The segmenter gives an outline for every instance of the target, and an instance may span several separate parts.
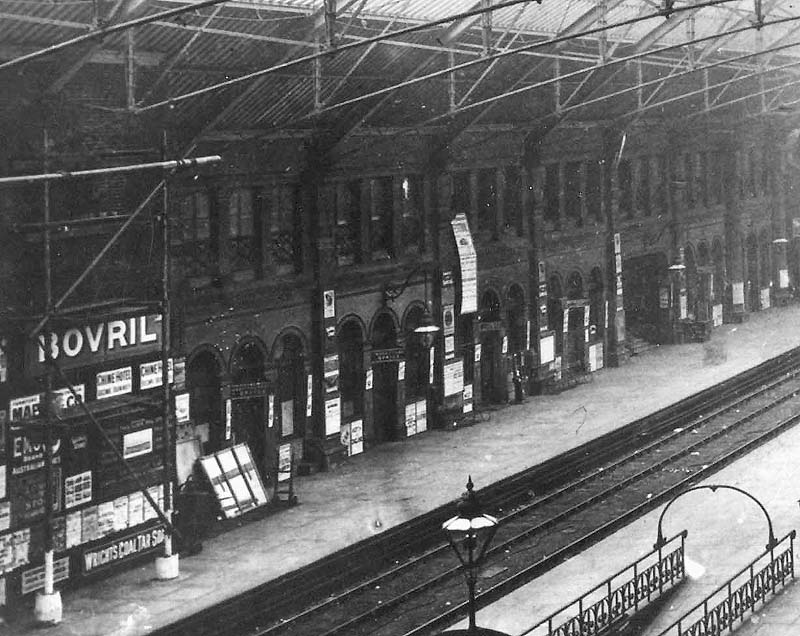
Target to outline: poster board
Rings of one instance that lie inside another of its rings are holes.
[[[249,448],[243,443],[230,448],[226,448],[211,455],[200,458],[200,464],[211,485],[225,518],[233,518],[268,502],[262,482],[253,462]]]
[[[554,334],[549,334],[551,335],[543,336],[540,340],[540,366],[555,361],[555,338]]]

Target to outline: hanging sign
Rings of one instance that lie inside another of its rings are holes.
[[[371,360],[372,364],[387,363],[391,363],[403,361],[405,358],[405,351],[401,348],[393,348],[389,349],[385,349],[373,350],[371,353]]]
[[[470,230],[468,221],[464,213],[458,213],[451,222],[458,252],[461,271],[461,314],[477,312],[477,257]]]
[[[132,317],[74,327],[61,331],[51,332],[50,343],[52,359],[58,361],[63,369],[99,364],[110,361],[159,351],[161,342],[161,315],[141,315]],[[45,359],[45,347],[48,339],[45,334],[39,334],[38,343],[27,346],[26,357],[29,367],[37,372],[43,370]]]
[[[233,400],[254,399],[266,397],[268,386],[266,382],[251,382],[253,383],[232,384],[230,387],[230,398]]]

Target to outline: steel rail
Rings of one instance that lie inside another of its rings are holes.
[[[712,436],[703,438],[637,473],[570,508],[516,535],[491,549],[488,554],[500,554],[510,545],[550,526],[622,488],[645,475],[711,440]],[[345,599],[362,591],[370,589],[436,555],[450,551],[449,543],[444,542],[416,556],[412,559],[372,577],[293,616],[290,621],[301,620],[329,607],[339,604]],[[322,632],[317,636],[333,636],[371,617],[378,611],[383,611],[431,587],[459,570],[459,566],[455,566],[409,590],[402,596],[382,603],[380,607],[351,617],[333,630]],[[501,524],[530,513],[595,479],[598,475],[593,472],[548,493],[544,496],[501,517]],[[738,407],[787,381],[786,375],[767,384],[760,384],[759,388],[744,395],[739,395],[737,400],[703,415],[706,422]],[[616,459],[612,465],[603,467],[603,471],[607,472],[688,433],[684,429],[669,434]],[[258,636],[264,636],[286,629],[288,621],[261,632]],[[735,425],[743,424],[762,413],[763,408],[740,419]],[[769,408],[795,396],[796,388],[772,403]],[[723,433],[730,429],[726,428],[714,434]],[[795,371],[794,378],[800,371]]]
[[[504,555],[509,549],[543,531],[606,499],[613,494],[635,484],[655,471],[728,434],[785,401],[797,398],[797,389],[795,388],[780,399],[745,416],[735,422],[681,448],[638,471],[628,475],[611,485],[593,493],[589,496],[534,525],[529,525],[492,547],[487,554],[487,559]],[[382,601],[379,606],[350,618],[333,629],[323,632],[318,636],[338,636],[378,614],[394,607],[446,580],[462,570],[459,565],[454,565],[391,599]],[[528,515],[533,511],[567,494],[578,491],[583,485],[596,479],[598,475],[593,473],[543,498],[512,512],[501,519],[501,527],[507,526],[510,520]],[[603,469],[604,473],[627,464],[641,454],[655,450],[673,439],[689,435],[689,431],[682,431],[634,452],[612,465]],[[260,632],[259,636],[270,634],[270,630]],[[416,564],[409,562],[409,567]],[[446,543],[441,549],[447,548]]]
[[[292,604],[305,603],[333,594],[344,577],[351,581],[358,577],[374,578],[372,564],[401,558],[408,552],[441,540],[440,524],[452,514],[453,502],[371,537],[278,578],[261,584],[249,591],[205,609],[194,615],[154,631],[161,636],[182,634],[203,624],[213,634],[215,621],[230,629],[246,610],[252,615],[264,597],[270,597],[270,607],[254,616],[263,626],[274,611],[287,612]],[[565,475],[588,469],[585,458],[590,457],[593,468],[623,448],[631,448],[631,440],[641,443],[702,414],[709,415],[709,406],[720,405],[745,390],[763,385],[765,376],[774,377],[796,368],[800,359],[800,348],[782,354],[709,388],[705,389],[595,440],[590,441],[534,467],[503,479],[481,490],[480,495],[487,500],[504,499],[503,505],[512,505],[528,497],[531,488],[551,487],[560,484]],[[298,590],[308,600],[298,601]]]
[[[795,414],[783,420],[769,430],[726,453],[710,464],[685,477],[631,509],[614,518],[536,563],[479,593],[475,599],[481,607],[487,605],[579,552],[583,547],[594,543],[610,535],[627,523],[652,510],[665,500],[702,478],[713,474],[748,452],[769,441],[785,430],[800,423],[800,414]],[[467,607],[467,603],[463,602],[422,625],[404,633],[403,636],[424,636],[452,621],[462,617]]]

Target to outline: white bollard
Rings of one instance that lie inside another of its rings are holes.
[[[165,536],[164,549],[164,556],[157,557],[155,560],[156,576],[158,580],[170,580],[179,577],[179,554],[172,554],[172,537],[169,533]]]
[[[41,592],[37,593],[35,600],[34,613],[35,621],[40,625],[54,625],[62,622],[63,612],[62,601],[60,591],[55,591],[50,594]]]

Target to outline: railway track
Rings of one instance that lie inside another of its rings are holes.
[[[478,603],[488,603],[528,581],[651,508],[673,492],[707,474],[796,422],[800,406],[800,379],[796,375],[800,354],[795,350],[640,421],[482,491],[481,499],[501,517],[500,528],[487,558]],[[257,634],[261,636],[428,635],[465,614],[464,594],[462,577],[440,531],[441,521],[452,514],[453,506],[447,506],[281,579],[161,630],[157,634]],[[273,593],[283,588],[283,597]]]

